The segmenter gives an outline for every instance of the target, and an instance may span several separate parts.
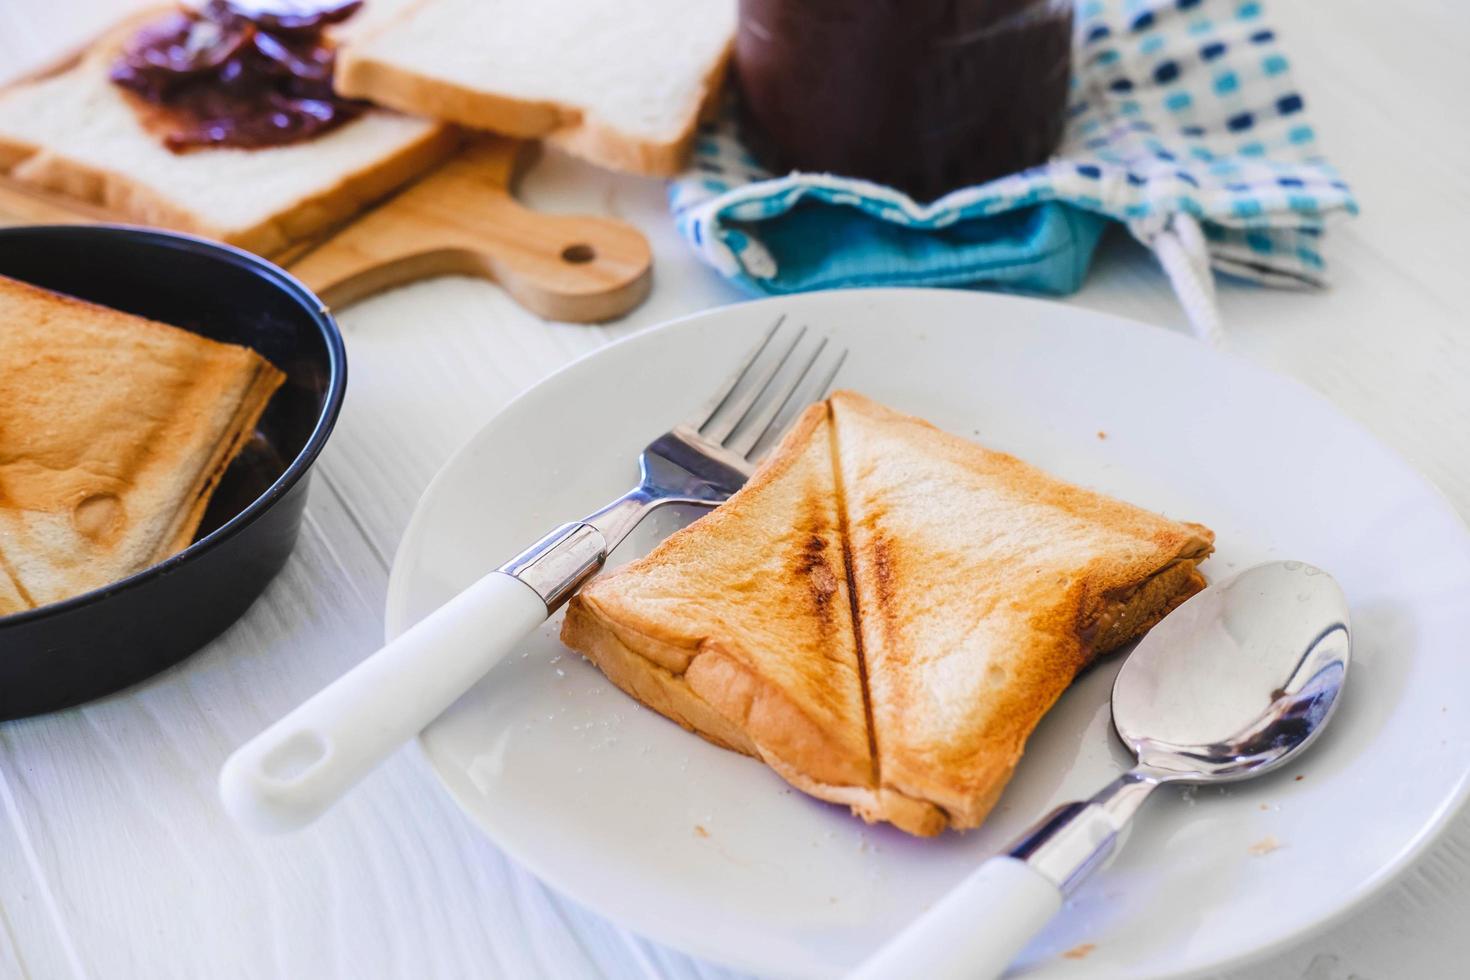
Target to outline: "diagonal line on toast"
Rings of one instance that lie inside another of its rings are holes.
[[[854,572],[846,494],[840,462],[836,421],[830,402],[826,406],[829,445],[838,520],[838,538],[841,551],[850,607],[850,627],[853,633],[871,767],[871,777],[874,793],[881,791],[881,767],[869,685],[869,679],[861,625],[862,618]]]

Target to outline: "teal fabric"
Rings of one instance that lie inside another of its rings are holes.
[[[916,228],[879,219],[858,211],[815,203],[799,206],[761,223],[757,233],[765,248],[781,257],[774,276],[764,281],[765,290],[782,293],[855,286],[895,285],[962,286],[982,280],[994,288],[1049,294],[1066,294],[1079,289],[1107,220],[1102,216],[1055,202],[934,229]],[[730,228],[747,235],[757,232],[736,221]]]

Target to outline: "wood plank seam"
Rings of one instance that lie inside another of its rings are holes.
[[[83,965],[54,895],[32,842],[15,797],[4,765],[0,765],[0,804],[3,804],[7,819],[41,899],[48,920],[53,927],[73,977],[86,978],[88,974]],[[17,949],[18,959],[21,952]]]
[[[323,484],[335,498],[352,527],[356,530],[383,570],[385,583],[392,564],[391,559],[380,547],[376,539],[368,530],[360,515],[339,486],[334,475],[326,470],[320,470],[317,474]]]

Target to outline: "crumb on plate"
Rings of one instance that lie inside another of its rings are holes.
[[[1063,958],[1073,960],[1080,960],[1085,958],[1096,949],[1096,944],[1090,943],[1082,943],[1075,946],[1061,954]]]
[[[1248,848],[1248,852],[1254,856],[1263,856],[1283,847],[1280,841],[1271,835],[1270,834],[1253,844]]]

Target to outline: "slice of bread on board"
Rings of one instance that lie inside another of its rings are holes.
[[[285,376],[254,350],[218,342],[179,328],[65,296],[0,276],[0,616],[47,604],[109,584],[156,563],[190,545],[220,478],[250,437],[263,410]]]
[[[736,0],[640,0],[631,4],[596,0],[419,0],[398,16],[356,36],[339,55],[335,85],[341,93],[405,111],[517,137],[543,138],[574,154],[611,169],[649,175],[671,175],[683,167],[702,108],[718,90],[725,72],[735,28]]]
[[[0,91],[0,171],[14,180],[101,207],[125,220],[199,234],[267,255],[335,224],[432,166],[453,151],[457,140],[451,126],[376,109],[323,135],[301,143],[257,149],[211,148],[175,155],[142,126],[122,90],[108,79],[109,70],[125,40],[158,10],[118,25],[73,63],[41,77],[19,82]]]

